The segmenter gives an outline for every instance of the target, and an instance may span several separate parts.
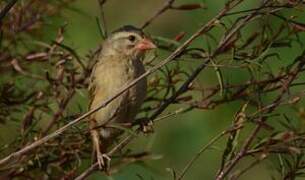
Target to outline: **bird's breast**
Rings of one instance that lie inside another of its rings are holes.
[[[97,67],[94,72],[96,88],[96,93],[103,95],[103,98],[108,98],[112,96],[117,92],[123,87],[131,82],[140,76],[145,72],[144,66],[140,60],[127,60],[125,61],[104,61],[103,63],[97,64]],[[133,120],[140,107],[144,100],[146,93],[146,79],[142,78],[137,84],[130,88],[118,98],[112,102],[103,110],[102,110],[96,114],[100,117],[100,122],[107,122],[106,119],[113,116],[112,122],[118,123],[121,122],[129,122]]]

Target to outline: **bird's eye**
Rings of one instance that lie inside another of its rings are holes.
[[[129,37],[128,35],[128,40],[132,42],[133,42],[137,39],[136,38],[134,35],[130,35]]]

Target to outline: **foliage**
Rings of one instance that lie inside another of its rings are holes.
[[[105,106],[145,76],[149,76],[148,95],[142,109],[133,124],[118,124],[117,128],[125,129],[126,133],[112,148],[107,154],[112,157],[111,166],[107,173],[112,174],[129,164],[149,161],[160,157],[144,149],[130,150],[125,147],[133,140],[146,133],[157,133],[158,129],[153,132],[155,124],[166,119],[186,112],[191,113],[197,110],[213,111],[220,106],[227,106],[234,102],[240,106],[234,117],[229,117],[233,123],[200,149],[186,164],[182,171],[171,170],[175,180],[180,180],[193,171],[191,167],[203,153],[221,139],[226,140],[222,153],[215,179],[237,179],[248,172],[254,167],[267,160],[271,161],[278,172],[274,179],[293,179],[304,176],[304,129],[302,125],[304,118],[304,88],[305,52],[302,36],[305,30],[305,24],[299,20],[300,12],[304,14],[304,0],[262,1],[250,9],[235,10],[244,4],[245,0],[227,0],[220,11],[207,22],[202,24],[195,32],[181,32],[172,38],[151,35],[160,49],[145,60],[147,71],[144,75],[122,88],[95,110],[87,111],[87,92],[88,78],[94,63],[95,56],[100,47],[89,52],[85,58],[81,57],[75,48],[65,44],[65,24],[56,29],[56,39],[48,39],[44,29],[50,26],[50,19],[59,16],[63,9],[71,8],[72,0],[50,1],[30,0],[32,1],[14,1],[0,2],[0,25],[1,29],[0,44],[0,125],[5,127],[14,122],[18,125],[18,132],[14,135],[14,140],[3,142],[1,147],[0,178],[8,178],[41,179],[45,177],[52,179],[84,179],[98,169],[97,163],[90,164],[92,147],[86,117]],[[172,0],[167,0],[154,14],[143,23],[142,28],[146,28],[154,25],[154,21],[163,17],[167,11],[178,11],[182,13],[207,9],[208,5],[201,3],[183,3]],[[101,14],[97,22],[101,35],[104,39],[108,33],[104,10],[108,1],[100,0],[99,5]],[[200,76],[208,68],[212,68],[217,79],[217,85],[207,86],[198,80]],[[281,51],[289,48],[298,54],[288,60]],[[241,73],[243,77],[237,82],[230,78],[230,73]],[[245,167],[238,166],[243,159],[248,160]],[[185,65],[195,64],[194,69],[188,71]],[[286,109],[293,110],[293,115],[286,115]],[[220,32],[221,36],[216,36],[216,31]],[[160,58],[166,53],[168,58]],[[170,106],[172,110],[164,112]],[[200,46],[196,41],[203,41]]]

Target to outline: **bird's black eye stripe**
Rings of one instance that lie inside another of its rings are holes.
[[[136,38],[134,35],[130,35],[129,37],[128,35],[128,40],[132,42],[133,42],[137,39]]]

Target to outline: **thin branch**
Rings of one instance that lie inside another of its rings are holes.
[[[12,0],[8,3],[7,4],[0,13],[0,28],[2,25],[2,21],[3,19],[11,9],[17,2],[19,0]]]
[[[262,123],[258,123],[252,132],[248,137],[241,148],[241,149],[233,159],[227,163],[225,167],[220,171],[219,172],[216,177],[216,180],[220,180],[224,179],[227,174],[234,168],[239,161],[247,152],[249,147],[255,138],[256,136],[263,126],[265,119],[266,121],[266,116],[260,118],[259,122],[263,122]],[[297,66],[293,69],[291,69],[289,74],[290,74],[283,83],[282,89],[280,93],[275,99],[272,104],[274,104],[273,106],[266,111],[266,113],[270,113],[274,111],[277,106],[275,105],[280,104],[281,100],[284,95],[289,89],[288,90],[289,85],[293,82],[298,74],[302,69],[305,64],[305,50],[302,55],[297,58],[295,62],[299,62]]]
[[[175,0],[167,0],[152,16],[141,26],[141,30],[142,29],[146,28],[149,24],[151,24],[153,20],[154,20],[166,11],[171,8],[171,7]]]
[[[189,86],[202,70],[206,68],[211,59],[218,55],[219,51],[223,46],[230,38],[224,35],[223,40],[218,46],[218,47],[211,56],[204,59],[203,58],[203,63],[200,64],[189,77],[171,97],[165,100],[158,110],[155,112],[153,114],[149,119],[149,120],[153,120],[154,119],[166,109],[176,98],[185,92],[189,89]],[[219,14],[215,16],[212,20],[209,21],[203,29],[203,32],[207,31],[214,26],[214,23],[218,21],[224,15],[230,10],[234,7],[238,5],[238,4],[243,1],[237,1],[236,3],[232,4],[228,4],[225,8],[221,10]],[[238,29],[236,28],[234,32],[230,33],[229,36],[233,36],[234,34]],[[246,22],[247,21],[245,21],[244,23],[239,26],[240,29]]]
[[[17,138],[15,142],[2,148],[3,151],[20,147],[17,151],[0,160],[0,166],[11,172],[10,178],[31,176],[37,166],[31,166],[27,161],[34,156],[33,163],[41,163],[47,166],[56,165],[60,173],[64,173],[62,179],[70,179],[74,178],[83,158],[88,158],[91,151],[89,133],[83,126],[75,127],[76,124],[107,105],[143,78],[158,70],[161,72],[150,79],[148,95],[140,115],[144,115],[132,124],[128,123],[105,126],[128,131],[127,140],[120,141],[119,145],[114,145],[107,155],[118,160],[111,167],[110,172],[116,172],[121,166],[146,159],[135,154],[123,154],[118,157],[112,154],[119,152],[123,152],[123,148],[141,132],[146,132],[144,128],[152,121],[156,122],[196,108],[201,109],[213,109],[228,102],[244,101],[255,108],[250,108],[242,114],[247,123],[241,123],[240,128],[249,125],[254,125],[253,131],[245,133],[246,137],[241,142],[237,135],[226,148],[223,157],[223,162],[216,175],[218,179],[230,178],[234,180],[261,161],[257,161],[241,171],[232,172],[237,164],[245,157],[260,155],[269,158],[268,154],[279,153],[293,157],[299,157],[293,153],[303,155],[304,145],[304,133],[292,124],[286,115],[285,120],[280,122],[287,132],[268,136],[267,141],[263,140],[252,146],[259,138],[259,133],[264,129],[271,133],[279,129],[266,121],[279,116],[282,112],[274,112],[284,105],[295,108],[296,112],[301,114],[297,103],[303,98],[304,94],[296,95],[294,86],[305,84],[293,81],[303,75],[305,52],[290,65],[282,65],[281,69],[275,74],[269,71],[267,62],[274,58],[281,59],[281,53],[271,53],[267,51],[292,46],[292,42],[296,41],[301,44],[300,33],[304,31],[305,25],[281,14],[281,10],[288,9],[294,12],[301,2],[290,1],[281,7],[277,1],[260,1],[260,7],[238,11],[233,11],[233,7],[246,0],[228,0],[224,8],[206,24],[199,27],[183,44],[182,40],[185,36],[186,32],[179,34],[173,39],[155,37],[160,49],[171,53],[168,57],[158,63],[154,61],[146,64],[148,71],[130,84],[127,84],[116,92],[97,108],[93,110],[64,117],[67,105],[74,93],[82,95],[79,90],[86,89],[88,74],[92,68],[93,63],[84,64],[71,47],[56,48],[64,38],[61,32],[57,38],[59,44],[44,44],[42,49],[29,53],[16,55],[14,49],[26,44],[20,34],[19,29],[23,29],[25,34],[30,33],[33,28],[41,28],[40,24],[36,27],[33,22],[45,22],[41,18],[48,5],[40,5],[39,0],[32,0],[26,4],[22,4],[12,12],[8,23],[3,23],[3,32],[0,40],[9,40],[4,44],[4,54],[0,58],[4,62],[8,62],[12,59],[25,60],[24,64],[9,63],[19,75],[33,81],[34,77],[27,73],[28,65],[38,61],[50,65],[48,60],[55,60],[57,73],[53,73],[53,69],[40,79],[48,81],[50,89],[42,89],[37,96],[23,98],[22,94],[28,90],[15,90],[11,84],[0,93],[4,101],[3,111],[0,115],[0,123],[4,120],[11,118],[15,110],[5,110],[14,105],[18,111],[22,105],[31,109],[25,112],[23,127],[26,131],[21,138]],[[223,86],[219,85],[208,88],[195,80],[202,71],[208,67],[213,60],[213,68],[239,68],[243,71],[249,72],[250,79],[236,84],[225,78]],[[166,12],[172,10],[193,10],[203,7],[199,4],[188,4],[178,5],[174,4],[175,0],[165,0],[161,7],[141,26],[146,27]],[[180,174],[174,174],[174,179],[183,179],[196,161],[208,148],[223,136],[223,132],[212,139],[187,161]],[[258,19],[255,23],[267,18],[275,19],[271,16],[281,19],[279,28],[271,26],[269,22],[263,21],[262,27],[255,29],[249,36],[243,30],[245,26]],[[52,117],[47,125],[45,133],[36,131],[36,125],[42,117],[38,112],[48,113],[51,108]],[[106,26],[103,8],[106,0],[97,0],[101,10],[99,27],[102,35],[106,37]],[[98,164],[94,163],[78,176],[77,179],[84,179],[98,169]],[[190,59],[196,61],[195,69],[189,72],[179,62]],[[195,38],[202,37],[206,46],[189,47]],[[86,72],[79,74],[77,64],[66,64],[66,60],[73,58],[77,60],[80,65]],[[212,28],[223,28],[224,32],[222,37],[212,37]],[[182,105],[184,107],[162,115],[169,105]],[[38,173],[53,179],[53,171],[42,170]],[[284,174],[294,178],[299,167],[296,167]],[[271,103],[263,98],[271,93],[278,95]],[[230,15],[240,15],[234,17],[234,22],[223,21],[224,17],[230,21]],[[50,134],[46,135],[53,125],[59,129]],[[57,102],[55,112],[50,104],[53,100]],[[31,8],[33,3],[39,3],[34,13]],[[56,137],[68,129],[72,130],[61,137]],[[137,128],[135,133],[128,129],[133,125]],[[15,34],[9,32],[12,26],[17,29]],[[66,169],[66,166],[75,162],[79,164]],[[50,155],[56,155],[54,159],[43,159]],[[178,63],[173,66],[167,65],[174,60]],[[223,96],[218,98],[217,93],[223,90]],[[46,11],[47,16],[55,13]],[[79,104],[79,110],[82,111],[83,105]],[[8,0],[7,6],[13,1]],[[90,56],[89,60],[95,59]],[[229,65],[218,65],[224,63]],[[5,37],[3,33],[8,33]],[[196,95],[201,93],[201,97]],[[35,140],[30,139],[35,136]],[[59,157],[64,154],[64,158]],[[34,59],[29,58],[33,55]]]
[[[134,136],[130,135],[125,138],[118,144],[110,150],[107,154],[109,156],[113,155],[115,152],[121,149],[125,146],[131,141]],[[98,162],[96,162],[93,164],[81,174],[77,177],[76,176],[75,180],[82,180],[89,176],[90,174],[96,170],[99,166]]]
[[[165,59],[153,67],[148,70],[130,83],[124,86],[116,92],[110,97],[104,101],[97,107],[85,113],[81,116],[73,120],[67,124],[50,134],[15,152],[0,160],[0,166],[10,161],[20,157],[25,154],[48,141],[53,138],[61,134],[72,126],[76,125],[78,123],[82,120],[88,117],[92,114],[105,107],[111,102],[137,83],[142,79],[158,70],[168,63],[170,62],[180,55],[187,46],[191,44],[193,40],[194,40],[198,37],[204,32],[208,30],[215,25],[213,24],[228,11],[231,9],[226,7],[216,16],[210,21],[206,24],[202,26],[187,40],[172,53]],[[194,74],[193,79],[197,76],[201,70],[198,70],[198,74]],[[163,106],[160,112],[161,112],[168,106]],[[187,82],[189,83],[193,80],[191,79]],[[182,87],[182,92],[186,87]],[[204,65],[202,68],[206,67]],[[235,4],[236,5],[239,3]],[[156,117],[156,112],[155,115]]]
[[[180,175],[176,180],[182,180],[185,175],[187,172],[195,162],[201,155],[204,152],[211,146],[215,143],[221,138],[225,135],[233,131],[235,131],[238,129],[236,128],[230,128],[228,129],[223,131],[219,134],[213,138],[205,145],[201,148],[199,152],[195,154],[192,158],[183,169]],[[237,127],[240,128],[242,127]]]
[[[98,0],[99,5],[100,9],[100,14],[102,23],[102,27],[98,27],[103,29],[102,30],[102,31],[104,39],[107,38],[108,35],[107,28],[106,20],[104,10],[104,4],[108,1],[106,0]]]

